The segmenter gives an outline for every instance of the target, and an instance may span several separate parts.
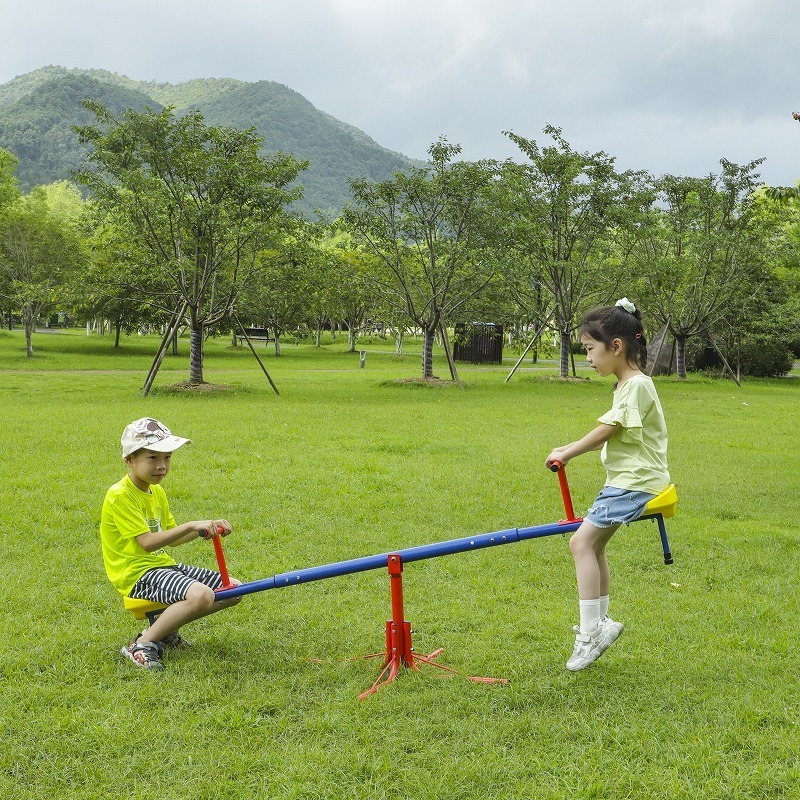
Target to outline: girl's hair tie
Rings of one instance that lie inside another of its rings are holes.
[[[627,297],[623,297],[616,302],[615,306],[621,307],[625,310],[632,314],[636,313],[636,307],[634,303],[630,301]]]
[[[636,333],[634,338],[637,339],[641,339],[643,335],[641,332],[637,332],[639,333]]]

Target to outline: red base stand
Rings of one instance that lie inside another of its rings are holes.
[[[363,699],[375,693],[382,687],[394,681],[402,667],[419,671],[419,664],[427,664],[454,674],[461,675],[471,681],[483,683],[508,683],[507,679],[500,678],[467,676],[433,660],[444,651],[441,648],[424,657],[413,652],[411,624],[404,619],[404,608],[402,578],[403,567],[401,555],[394,553],[388,555],[388,570],[390,578],[392,620],[386,622],[386,652],[368,656],[364,658],[385,657],[383,669],[371,687],[360,695],[358,699]]]

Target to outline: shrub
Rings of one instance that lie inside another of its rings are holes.
[[[726,352],[726,356],[732,368],[736,369],[738,360],[742,375],[754,377],[779,377],[785,375],[792,369],[794,360],[790,342],[769,333],[748,335],[741,344],[738,351],[738,358],[735,350]],[[691,371],[706,372],[712,375],[722,375],[724,371],[723,362],[716,350],[705,338],[698,337],[687,342],[687,368]]]
[[[794,356],[788,342],[765,336],[750,336],[747,341],[742,344],[741,351],[741,368],[743,374],[758,377],[778,377],[786,374],[793,368]]]

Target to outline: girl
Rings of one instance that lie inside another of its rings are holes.
[[[615,306],[599,308],[588,313],[581,322],[580,332],[590,366],[602,376],[613,374],[617,380],[614,388],[612,409],[597,420],[601,424],[581,439],[553,450],[545,461],[548,468],[557,462],[565,465],[572,458],[592,450],[602,449],[601,460],[607,472],[606,484],[569,542],[575,565],[580,609],[580,626],[575,626],[576,636],[573,654],[565,666],[571,671],[581,670],[592,664],[621,635],[624,625],[608,617],[610,572],[605,552],[606,545],[621,524],[630,522],[641,516],[648,502],[668,487],[670,478],[666,461],[667,432],[662,409],[652,380],[641,371],[646,362],[646,345],[640,313],[631,301],[623,297]]]

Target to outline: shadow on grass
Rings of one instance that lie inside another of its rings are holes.
[[[217,384],[206,382],[195,383],[186,381],[172,384],[166,386],[154,387],[149,394],[159,396],[179,396],[214,395],[223,396],[250,393],[256,391],[250,388],[238,385],[222,384]]]
[[[403,378],[381,381],[378,386],[385,387],[408,387],[414,389],[446,389],[458,386],[454,381],[441,379],[435,376],[431,378],[423,378],[419,377],[411,378]]]

